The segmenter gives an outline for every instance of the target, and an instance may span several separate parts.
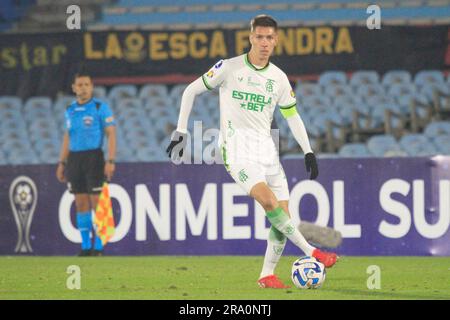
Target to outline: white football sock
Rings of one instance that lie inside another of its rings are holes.
[[[264,260],[263,267],[261,272],[260,277],[261,278],[274,274],[276,266],[279,261],[285,246],[287,238],[279,231],[274,227],[272,226],[270,230],[269,235],[267,241],[267,247]]]
[[[311,256],[315,248],[309,244],[300,232],[294,225],[292,221],[282,208],[279,207],[273,211],[266,212],[267,217],[273,226],[282,233],[308,256]]]

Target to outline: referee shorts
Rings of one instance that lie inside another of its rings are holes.
[[[103,184],[105,180],[104,169],[105,162],[103,152],[100,148],[99,149],[91,150],[75,152],[70,152],[68,157],[66,171],[68,182],[68,188],[70,193],[77,194],[85,193],[90,194],[97,194],[101,192]]]

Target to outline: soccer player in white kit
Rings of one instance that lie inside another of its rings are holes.
[[[268,61],[277,43],[277,23],[271,16],[261,15],[252,19],[250,37],[251,49],[248,53],[230,59],[220,60],[206,73],[189,85],[183,92],[177,129],[167,150],[169,157],[181,157],[186,143],[188,119],[196,95],[220,86],[220,147],[225,167],[234,180],[253,198],[264,208],[267,217],[272,225],[269,233],[263,267],[257,284],[264,288],[289,288],[273,273],[280,258],[288,238],[307,255],[315,257],[327,267],[333,266],[338,258],[336,254],[322,251],[310,245],[291,221],[288,208],[289,192],[286,176],[279,160],[278,153],[271,135],[271,125],[277,104],[305,155],[306,170],[311,173],[310,179],[315,179],[319,173],[315,156],[311,149],[307,133],[302,120],[297,112],[295,95],[285,73]]]

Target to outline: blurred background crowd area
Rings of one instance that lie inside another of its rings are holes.
[[[394,68],[381,72],[374,70],[329,70],[318,72],[315,76],[294,80],[292,84],[298,100],[298,110],[306,126],[312,146],[319,157],[341,158],[346,157],[416,157],[440,155],[450,155],[450,75],[445,68],[424,69],[412,71],[399,68]],[[267,1],[207,0],[178,1],[146,0],[93,0],[89,1],[1,0],[0,5],[0,30],[3,35],[40,33],[43,38],[48,33],[65,32],[66,10],[69,5],[76,4],[82,8],[83,29],[91,32],[110,30],[183,30],[248,28],[249,18],[264,13],[275,16],[282,26],[364,26],[368,2],[339,0],[308,0],[304,1],[282,0],[276,3]],[[188,83],[162,83],[121,83],[96,85],[94,95],[108,103],[116,114],[118,146],[117,162],[138,162],[169,161],[165,153],[169,138],[177,123],[181,96]],[[57,163],[64,127],[64,108],[75,99],[69,91],[52,96],[28,96],[0,95],[0,165],[48,164]],[[400,26],[447,26],[450,21],[450,1],[434,0],[411,1],[377,1],[381,8],[383,25]],[[190,121],[191,131],[195,121],[202,121],[203,130],[219,127],[219,100],[217,91],[210,91],[196,98]],[[280,153],[283,159],[302,157],[302,153],[280,113],[275,111],[274,121],[280,132]],[[198,76],[207,70],[199,69]],[[384,64],[381,56],[379,63]]]

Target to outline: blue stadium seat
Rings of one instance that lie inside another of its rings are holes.
[[[338,109],[341,117],[343,119],[344,123],[350,124],[352,122],[353,118],[353,111],[355,111],[359,110],[359,109],[358,105],[354,104],[346,104],[344,105],[340,105]],[[363,104],[364,106],[366,105],[364,104]]]
[[[437,70],[423,70],[421,71],[420,71],[416,74],[414,79],[414,83],[419,86],[423,86],[429,84],[437,84],[444,83],[444,77],[441,71]]]
[[[355,87],[356,93],[359,97],[363,99],[367,99],[372,96],[384,96],[385,94],[383,86],[379,84],[361,84],[356,86]]]
[[[186,84],[177,84],[179,85],[175,85],[170,91],[170,97],[175,101],[179,100],[178,101],[178,105],[184,91],[188,85]]]
[[[377,135],[370,138],[367,143],[367,146],[371,154],[377,157],[407,156],[406,151],[403,151],[395,139],[392,135],[385,134],[383,135]]]
[[[429,102],[433,101],[433,97],[435,92],[439,92],[445,95],[449,94],[450,90],[449,86],[445,83],[427,83],[420,87],[419,92],[421,94],[426,97]]]
[[[351,78],[350,81],[350,85],[354,86],[369,85],[379,85],[380,83],[380,79],[379,75],[376,71],[366,70],[360,70],[362,71],[357,71],[353,73]]]
[[[295,92],[298,98],[303,98],[311,96],[320,96],[322,93],[322,87],[319,85],[315,83],[299,83],[296,85]]]
[[[383,105],[391,105],[395,104],[395,100],[391,97],[384,95],[380,95],[374,95],[368,96],[365,103],[371,107],[375,107]]]
[[[24,105],[24,111],[26,111],[25,114],[31,112],[35,110],[46,110],[50,111],[52,106],[52,102],[50,98],[45,96],[35,96],[37,97],[32,97],[28,99]]]
[[[127,98],[136,98],[137,96],[137,90],[136,86],[132,85],[117,85],[110,89],[110,90],[108,94],[108,99],[113,103],[117,102],[115,101],[117,100]]]
[[[344,97],[348,97],[352,96],[353,92],[350,86],[348,85],[338,84],[334,85],[333,84],[326,86],[324,91],[327,96],[333,99],[344,96]]]
[[[430,138],[441,135],[445,135],[449,136],[450,134],[450,122],[448,121],[435,121],[437,122],[432,122],[427,125],[424,131],[424,134],[428,136]]]
[[[21,109],[22,104],[22,100],[20,98],[11,96],[2,96],[4,97],[0,97],[0,111],[8,109],[20,111]]]
[[[382,85],[384,85],[388,90],[390,86],[397,85],[406,85],[411,84],[412,80],[412,77],[409,71],[401,70],[392,70],[385,73],[382,78]]]
[[[107,97],[107,91],[105,87],[103,86],[96,85],[94,86],[93,95],[94,97],[99,99],[101,100],[105,100]]]
[[[385,110],[390,110],[396,113],[402,113],[402,107],[394,103],[388,104],[390,103],[384,103],[374,106],[371,110],[371,115],[374,122],[374,127],[377,127],[382,126],[385,121]],[[393,118],[391,124],[393,128],[398,127],[400,123],[400,119],[396,118]]]
[[[144,104],[147,100],[147,99],[151,100],[153,98],[157,98],[164,99],[166,102],[169,97],[168,90],[166,85],[158,84],[148,84],[144,86],[143,86],[139,92],[139,97]]]
[[[370,157],[372,156],[368,149],[366,145],[362,143],[350,143],[343,145],[338,152],[339,156],[342,157]]]
[[[328,108],[332,106],[332,102],[330,98],[330,97],[322,95],[323,96],[312,96],[306,97],[303,99],[303,103],[302,105],[307,108],[311,108],[312,109],[321,107],[326,108]]]
[[[411,96],[416,92],[416,88],[414,84],[410,83],[394,83],[386,87],[386,91],[389,96],[395,98],[399,98],[406,95]]]
[[[441,135],[438,135],[433,137],[433,142],[436,149],[437,153],[444,155],[450,155],[450,134],[445,135],[445,134]]]
[[[319,78],[318,83],[324,88],[329,85],[333,84],[337,85],[338,84],[344,85],[347,84],[347,77],[345,73],[346,72],[338,71],[327,71],[323,73],[319,76]]]
[[[419,154],[420,150],[422,150],[427,149],[431,142],[428,138],[428,137],[422,134],[408,134],[403,136],[402,136],[399,142],[399,143],[403,150],[405,150],[410,156],[414,156],[418,154]]]
[[[65,96],[61,96],[56,99],[52,107],[54,114],[60,114],[64,115],[66,108],[76,100],[74,96],[63,95]]]

